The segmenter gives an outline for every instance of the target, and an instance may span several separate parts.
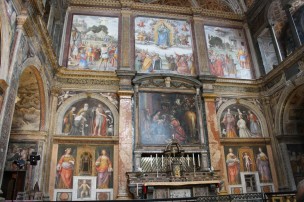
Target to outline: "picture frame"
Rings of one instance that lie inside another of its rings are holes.
[[[107,200],[113,200],[113,189],[96,189],[96,200],[102,200],[100,201]]]
[[[54,195],[53,200],[56,201],[72,201],[73,190],[71,189],[54,189]]]
[[[96,181],[97,177],[95,176],[74,176],[73,181],[73,195],[72,200],[79,201],[91,200],[95,200],[96,198]]]
[[[242,185],[229,185],[229,194],[243,194],[243,189]]]

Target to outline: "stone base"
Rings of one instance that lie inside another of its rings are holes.
[[[132,200],[133,198],[127,193],[119,193],[117,196],[116,200]]]

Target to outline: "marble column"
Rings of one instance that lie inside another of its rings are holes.
[[[0,185],[2,185],[3,176],[5,163],[10,134],[13,116],[15,105],[15,101],[18,89],[19,79],[20,73],[20,69],[18,69],[21,65],[21,61],[17,61],[22,57],[22,53],[20,50],[20,44],[21,38],[23,34],[23,26],[26,21],[27,17],[25,13],[20,14],[22,15],[17,16],[17,28],[16,33],[17,37],[14,49],[12,60],[10,67],[10,73],[11,77],[5,94],[3,105],[3,109],[2,113],[4,118],[1,120],[0,127]],[[0,189],[0,195],[2,192]]]
[[[287,4],[284,7],[284,8],[288,21],[288,23],[290,27],[292,34],[293,40],[295,44],[296,48],[301,46],[302,45],[301,40],[299,36],[299,34],[296,27],[294,20],[290,11],[290,8],[291,6]]]
[[[210,156],[211,164],[215,170],[219,170],[221,176],[224,176],[223,162],[224,160],[222,155],[221,154],[221,147],[220,142],[219,129],[217,123],[216,109],[215,102],[216,95],[214,94],[208,93],[204,93],[203,96],[205,105],[206,115],[207,129],[208,133],[209,147]]]
[[[120,90],[118,93],[120,98],[119,111],[120,111],[119,118],[119,157],[118,164],[119,168],[118,179],[118,194],[117,199],[131,199],[131,195],[129,194],[127,177],[126,172],[132,172],[133,162],[133,140],[132,117],[132,101],[133,91],[129,90]]]
[[[278,61],[279,63],[283,61],[283,58],[279,43],[279,41],[277,39],[273,25],[273,23],[269,23],[269,25],[268,26],[272,41],[273,41],[274,47]]]

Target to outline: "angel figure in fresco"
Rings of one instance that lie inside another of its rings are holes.
[[[110,178],[113,172],[112,163],[105,149],[102,149],[101,154],[97,159],[95,163],[97,174],[98,172],[97,179],[97,188],[100,189],[104,189],[109,188],[109,184]]]
[[[229,148],[229,153],[228,153],[226,158],[227,168],[228,174],[229,184],[238,184],[239,182],[240,163],[239,159],[237,157],[233,152],[232,148]]]
[[[231,112],[229,108],[228,107],[227,111],[224,116],[221,122],[222,123],[224,124],[226,128],[225,133],[226,131],[226,137],[229,138],[236,138],[238,137],[236,133],[235,127],[236,121],[234,116]]]
[[[56,168],[57,170],[57,188],[66,189],[71,189],[72,187],[72,183],[73,173],[75,161],[74,157],[71,154],[72,149],[70,148],[66,148],[65,151],[64,155],[62,155],[58,163]]]

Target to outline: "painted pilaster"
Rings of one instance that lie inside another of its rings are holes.
[[[133,1],[123,0],[121,3],[123,7],[121,11],[121,37],[120,35],[121,41],[121,48],[120,52],[121,58],[120,66],[123,68],[130,68],[130,57],[130,49],[131,45],[130,41],[131,37],[130,38],[131,30],[130,31],[131,23],[131,16],[132,12],[129,7],[131,6],[132,2]]]
[[[47,25],[47,29],[50,36],[53,34],[51,33],[54,22],[55,6],[55,2],[53,1],[49,2],[51,3],[51,6],[48,20]]]
[[[196,48],[197,52],[197,56],[198,72],[201,74],[206,75],[210,75],[210,71],[208,65],[208,58],[206,50],[206,43],[204,38],[205,36],[204,30],[203,21],[202,17],[193,16],[193,23],[195,39],[194,43],[195,43]]]
[[[49,200],[50,196],[50,192],[49,191],[51,186],[49,186],[50,181],[51,167],[50,163],[51,161],[51,157],[52,153],[47,151],[52,151],[52,138],[55,130],[55,126],[54,122],[58,121],[53,118],[50,119],[49,131],[45,146],[46,146],[45,153],[45,161],[43,171],[44,169],[43,176],[44,182],[42,191],[43,191],[44,198],[45,200]],[[57,106],[58,100],[58,96],[61,91],[61,89],[59,88],[53,87],[51,91],[51,104],[50,117],[55,117]]]
[[[254,76],[255,78],[259,78],[261,76],[261,72],[260,71],[258,62],[255,49],[254,46],[252,38],[250,31],[250,30],[247,23],[245,23],[243,27],[244,27],[245,33],[247,37],[249,47],[250,51],[250,53],[252,61],[252,66],[254,69],[255,74]]]
[[[15,104],[15,99],[17,94],[19,81],[19,77],[20,73],[19,69],[21,61],[18,62],[22,56],[22,54],[19,50],[21,37],[23,33],[23,26],[28,16],[24,13],[21,15],[17,16],[17,36],[16,45],[14,49],[14,54],[12,60],[10,71],[11,78],[7,89],[5,94],[3,106],[3,118],[0,123],[0,185],[2,185],[5,161],[6,161],[6,156],[9,140],[14,110]],[[16,56],[18,52],[19,57]],[[2,192],[0,189],[0,195]]]
[[[269,29],[270,34],[274,45],[274,47],[278,61],[279,63],[283,61],[283,58],[279,43],[279,42],[275,34],[274,25],[273,23],[269,23],[268,27]]]

